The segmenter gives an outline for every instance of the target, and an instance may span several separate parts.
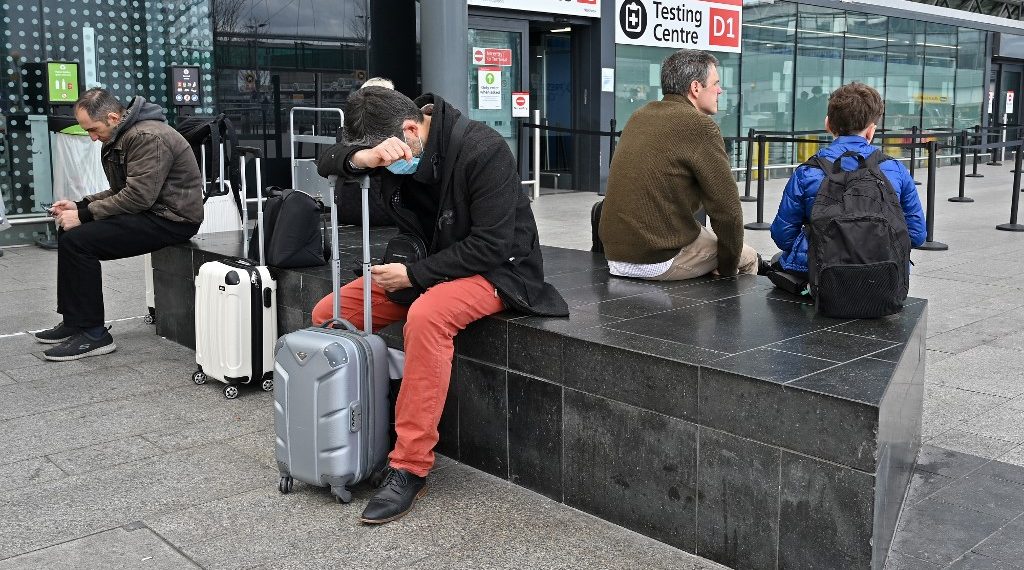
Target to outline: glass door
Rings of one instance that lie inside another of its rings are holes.
[[[523,71],[524,47],[528,32],[526,21],[471,17],[469,33],[470,66],[469,75],[469,118],[480,121],[495,129],[506,141],[514,155],[518,156],[519,144],[518,122],[512,116],[512,93],[523,91]]]
[[[998,123],[1009,126],[1020,126],[1020,104],[1022,69],[1020,65],[1002,65],[1000,84],[996,102],[999,108]],[[1008,138],[1013,137],[1017,133],[1011,132],[1007,133]]]
[[[572,49],[572,28],[564,24],[536,23],[531,35],[530,58],[531,94],[541,112],[542,122],[553,127],[574,128]],[[572,176],[574,142],[572,133],[545,131],[542,135],[541,164],[541,183],[543,187],[558,190],[572,189],[575,185]]]

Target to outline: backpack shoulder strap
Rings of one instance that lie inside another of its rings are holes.
[[[451,131],[449,144],[446,150],[442,182],[442,189],[447,189],[451,179],[455,164],[463,143],[463,137],[471,121],[464,115],[460,115]]]

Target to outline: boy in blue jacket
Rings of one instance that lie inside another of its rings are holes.
[[[809,222],[816,195],[825,175],[820,168],[799,166],[786,185],[776,217],[771,227],[772,239],[782,251],[772,259],[772,267],[785,272],[804,285],[807,281],[808,263],[807,257],[808,240],[803,226]],[[878,149],[869,143],[884,112],[884,104],[877,90],[862,83],[854,82],[837,89],[830,95],[825,120],[825,128],[836,137],[830,145],[816,155],[833,162],[845,152],[854,151],[866,158]],[[888,179],[897,195],[905,217],[912,247],[920,246],[926,239],[925,218],[915,184],[906,167],[896,160],[887,160],[880,163],[880,169]],[[859,164],[853,156],[846,156],[840,162],[843,170],[855,170]]]

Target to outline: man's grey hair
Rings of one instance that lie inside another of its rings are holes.
[[[713,65],[717,66],[719,62],[717,58],[706,51],[681,49],[666,58],[662,64],[661,75],[661,86],[663,94],[672,94],[687,95],[693,81],[698,81],[702,86],[707,87],[709,68]]]
[[[371,86],[356,90],[349,96],[345,110],[343,139],[346,144],[372,147],[393,136],[402,138],[402,124],[406,119],[421,123],[424,119],[423,113],[408,97],[397,91],[379,86]]]
[[[93,120],[107,122],[107,117],[108,113],[124,114],[125,110],[124,106],[119,102],[115,96],[105,89],[95,87],[86,91],[75,103],[73,107],[74,111],[81,109]]]

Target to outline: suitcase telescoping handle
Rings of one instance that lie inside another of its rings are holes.
[[[249,258],[247,229],[248,221],[248,207],[246,169],[246,158],[251,154],[255,159],[255,168],[257,192],[257,226],[260,230],[259,251],[259,265],[265,265],[265,248],[264,244],[266,233],[263,227],[263,204],[261,167],[262,151],[255,147],[239,146],[235,148],[239,151],[241,188],[240,192],[242,207],[242,217],[243,257]]]
[[[363,330],[368,334],[372,333],[372,316],[369,229],[369,191],[370,183],[368,175],[362,175],[359,180],[361,189],[362,213],[362,235],[363,253],[362,258],[364,302],[364,325]],[[357,330],[347,321],[340,318],[340,257],[339,248],[337,202],[333,195],[336,190],[337,175],[328,177],[330,194],[328,203],[332,204],[331,210],[332,254],[331,266],[332,282],[332,311],[333,319],[323,324],[329,326],[336,322],[351,330]]]

